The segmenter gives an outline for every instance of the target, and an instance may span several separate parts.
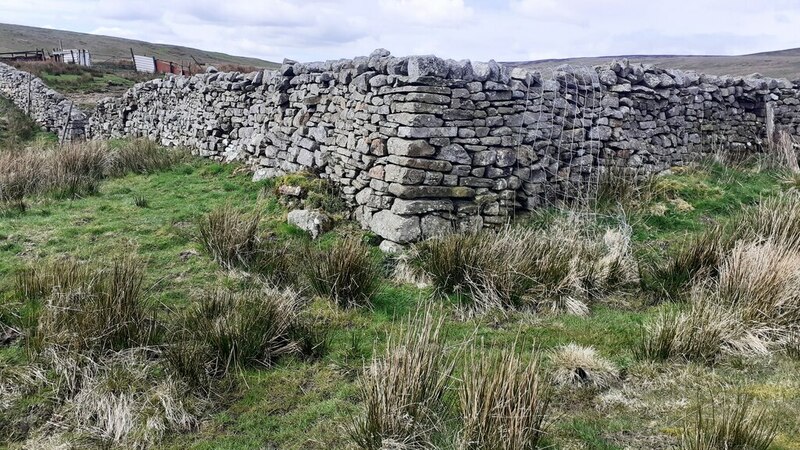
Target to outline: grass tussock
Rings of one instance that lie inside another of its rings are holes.
[[[458,448],[465,450],[493,449],[510,450],[536,449],[545,434],[551,397],[550,382],[541,374],[537,354],[533,351],[526,360],[520,357],[515,346],[497,353],[481,348],[476,348],[468,355],[463,384],[459,392],[459,403],[463,426],[458,439]]]
[[[742,321],[754,327],[788,331],[800,328],[800,251],[772,241],[761,243],[739,243],[720,267],[717,288],[717,296],[722,304],[737,312]]]
[[[259,212],[245,213],[228,204],[213,210],[201,219],[198,228],[199,241],[219,265],[228,270],[240,269],[266,277],[273,284],[283,285],[292,280],[295,274],[292,268],[293,261],[286,246],[276,242],[268,236],[263,235],[261,228],[263,217]]]
[[[647,174],[627,167],[611,166],[602,170],[598,177],[594,201],[596,209],[612,209],[617,206],[625,208],[638,206],[649,201],[657,195],[657,183],[653,183],[653,178]]]
[[[50,166],[43,175],[47,181],[48,191],[58,198],[77,198],[96,193],[102,179],[106,176],[110,161],[108,152],[104,144],[95,142],[69,144],[53,151],[49,158]]]
[[[745,356],[767,355],[774,348],[785,347],[800,327],[800,252],[794,248],[771,241],[750,243],[741,241],[719,265],[716,279],[696,281],[687,307],[680,311],[666,311],[646,326],[640,355],[649,359],[665,359],[674,356],[713,363],[721,354],[729,353]]]
[[[383,355],[374,357],[360,379],[359,388],[366,407],[363,415],[355,420],[350,432],[352,438],[358,448],[372,450],[391,448],[433,448],[432,436],[442,427],[443,402],[454,366],[453,359],[447,354],[442,331],[443,318],[435,318],[429,311],[410,323],[402,337],[397,340],[390,340]]]
[[[52,283],[52,290],[43,302],[36,326],[27,333],[27,342],[35,352],[40,353],[49,348],[57,348],[61,351],[82,354],[98,354],[110,350],[120,350],[149,344],[154,330],[154,322],[151,313],[145,303],[143,292],[143,268],[140,262],[130,259],[114,260],[109,267],[98,266],[90,271],[75,266],[64,272],[40,273],[39,280],[45,280],[29,290],[34,293],[45,293]]]
[[[124,448],[151,448],[162,440],[165,434],[190,431],[197,426],[199,414],[205,402],[192,394],[183,382],[165,373],[151,357],[137,349],[108,355],[89,369],[81,389],[59,409],[60,420],[73,433],[87,441]]]
[[[199,235],[201,243],[219,264],[228,269],[239,267],[251,267],[258,255],[260,239],[259,232],[259,226],[262,219],[260,213],[244,213],[237,210],[228,204],[211,212],[202,219],[199,225]]]
[[[359,240],[352,238],[347,238],[334,242],[330,247],[312,246],[306,248],[301,259],[301,269],[308,284],[315,294],[330,299],[340,307],[347,308],[369,305],[380,284],[381,276],[381,268],[369,248]]]
[[[90,280],[92,273],[90,265],[69,258],[60,260],[44,261],[21,270],[16,273],[15,286],[15,294],[22,299],[37,300],[45,298],[54,292],[66,292],[84,285]]]
[[[562,386],[592,387],[598,389],[605,389],[616,383],[619,379],[619,372],[613,363],[599,355],[594,348],[581,346],[574,344],[570,344],[560,347],[551,352],[549,358],[552,368],[552,379],[555,384]]]
[[[756,205],[748,207],[727,222],[711,226],[705,231],[683,244],[666,262],[655,269],[654,276],[664,293],[674,299],[679,299],[687,293],[693,281],[697,279],[716,278],[722,261],[727,257],[739,242],[760,242],[768,240],[792,250],[800,250],[800,196],[789,193],[764,199]]]
[[[0,205],[4,204],[21,210],[25,209],[24,199],[42,188],[43,182],[40,175],[44,172],[45,159],[31,152],[22,153],[9,151],[0,151]]]
[[[765,450],[769,449],[777,433],[777,423],[771,418],[766,409],[757,409],[752,397],[742,394],[737,394],[733,400],[724,401],[719,405],[712,403],[708,405],[698,405],[695,410],[693,421],[685,424],[680,443],[680,450],[727,450],[732,449]]]
[[[533,308],[584,314],[588,312],[588,300],[636,283],[638,279],[638,268],[631,252],[630,231],[625,228],[607,230],[602,234],[585,231],[591,226],[576,217],[555,224],[544,230],[508,228],[495,232],[447,235],[417,244],[414,249],[411,262],[432,284],[439,295],[468,294],[472,307],[477,310]]]
[[[299,296],[291,290],[262,289],[239,292],[217,291],[205,295],[182,316],[179,327],[173,334],[166,356],[174,369],[186,379],[202,387],[209,380],[222,377],[233,369],[257,366],[269,366],[280,356],[299,352],[300,348],[295,339],[298,323],[298,314],[301,303]]]

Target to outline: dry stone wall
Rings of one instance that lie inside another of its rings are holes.
[[[589,195],[603,172],[614,166],[639,173],[659,172],[720,148],[743,152],[760,151],[766,136],[767,108],[776,126],[796,136],[800,135],[800,85],[756,76],[744,78],[717,77],[619,61],[597,68],[561,67],[545,74],[510,68],[496,63],[445,60],[431,56],[394,57],[384,50],[377,50],[367,57],[316,63],[285,61],[280,70],[247,74],[214,72],[187,77],[173,76],[138,84],[120,98],[103,100],[92,115],[86,133],[93,138],[132,136],[151,138],[166,145],[185,146],[203,156],[226,161],[241,160],[253,167],[257,179],[308,169],[334,182],[358,221],[387,240],[403,244],[454,230],[473,230],[505,224],[515,210],[532,209],[561,199]]]
[[[56,134],[66,140],[79,139],[84,137],[87,120],[86,115],[81,111],[69,100],[59,93],[47,87],[40,79],[6,64],[0,62],[0,95],[8,98],[19,108],[24,111],[30,116],[43,128]]]

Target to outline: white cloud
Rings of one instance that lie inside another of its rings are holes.
[[[505,61],[580,56],[671,53],[736,54],[796,47],[800,45],[796,29],[800,19],[800,0],[773,0],[757,3],[750,0],[673,0],[669,2],[632,2],[625,0],[285,0],[150,0],[133,2],[128,0],[0,0],[3,21],[35,26],[53,25],[74,31],[95,32],[162,43],[168,43],[280,61],[284,57],[306,61],[341,58],[367,54],[377,47],[387,48],[397,55],[433,53],[446,57]]]
[[[416,24],[435,25],[440,26],[458,24],[470,18],[474,13],[473,9],[465,5],[464,0],[380,0],[378,3],[380,7],[387,16],[386,19],[391,20],[399,18]]]

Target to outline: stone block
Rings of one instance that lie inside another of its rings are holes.
[[[388,151],[390,155],[413,157],[427,157],[435,154],[435,149],[427,142],[423,140],[409,140],[398,138],[389,138],[387,145]]]
[[[369,228],[374,232],[385,239],[401,244],[405,244],[419,240],[421,236],[420,222],[420,218],[416,216],[401,216],[387,210],[382,210],[374,214],[369,222]]]

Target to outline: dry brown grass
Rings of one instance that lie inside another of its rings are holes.
[[[222,266],[228,269],[240,267],[248,268],[254,263],[257,257],[260,244],[259,227],[262,217],[258,212],[250,213],[244,213],[236,209],[229,203],[222,207],[214,210],[204,217],[199,224],[199,235],[201,243],[217,262]]]
[[[730,353],[742,356],[768,355],[773,349],[787,346],[793,334],[800,330],[800,252],[794,246],[792,238],[789,244],[776,240],[749,242],[741,241],[724,257],[715,271],[719,275],[714,279],[696,279],[688,307],[682,312],[671,311],[663,313],[646,327],[640,355],[652,359],[665,359],[672,356],[714,362],[721,354]]]
[[[729,450],[733,449],[752,450],[768,450],[777,433],[777,423],[771,418],[766,409],[757,409],[752,397],[742,394],[737,394],[731,401],[724,395],[717,396],[707,405],[700,404],[695,409],[694,420],[685,424],[680,444],[680,450]]]
[[[359,381],[359,388],[366,407],[364,414],[356,419],[350,430],[351,438],[360,449],[375,450],[390,448],[434,448],[430,437],[442,426],[443,401],[454,365],[453,360],[447,353],[442,332],[443,318],[437,318],[429,311],[411,321],[402,336],[396,340],[390,340],[383,355],[374,357]]]
[[[328,247],[307,247],[301,257],[300,268],[304,274],[305,279],[315,294],[330,299],[340,307],[347,308],[370,305],[373,297],[380,286],[381,275],[381,269],[376,259],[371,252],[369,247],[356,238],[345,238]]]
[[[168,168],[180,159],[175,153],[164,149],[148,141],[138,140],[126,144],[116,151],[109,150],[106,143],[96,142],[71,143],[58,147],[42,145],[35,145],[31,147],[0,150],[0,207],[9,206],[24,209],[26,199],[42,195],[50,195],[59,198],[77,198],[96,193],[102,180],[110,176],[120,176],[126,173],[148,173]]]
[[[118,448],[151,448],[160,442],[166,433],[184,432],[195,428],[198,423],[198,416],[205,402],[190,393],[188,387],[179,380],[165,374],[156,361],[144,351],[136,349],[105,356],[88,370],[79,391],[65,402],[58,412],[58,424],[85,439]]]
[[[721,266],[717,291],[717,296],[720,302],[738,313],[741,320],[753,327],[778,330],[791,330],[800,328],[800,253],[795,249],[770,241],[762,243],[749,243],[740,242]]]
[[[619,370],[609,361],[598,354],[594,348],[581,346],[574,344],[569,344],[559,347],[550,353],[549,358],[552,368],[552,378],[555,384],[565,386],[592,387],[598,389],[605,389],[619,381]]]
[[[519,355],[515,345],[498,353],[475,347],[468,355],[462,387],[459,394],[461,416],[464,424],[458,439],[458,448],[465,450],[481,450],[489,448],[500,450],[517,450],[536,449],[545,432],[551,398],[550,383],[541,373],[537,354],[533,350],[526,360]]]
[[[543,231],[509,227],[496,232],[461,235],[450,235],[423,242],[414,247],[411,262],[432,284],[439,294],[468,294],[468,307],[478,311],[531,308],[584,314],[588,312],[587,302],[592,298],[635,284],[638,280],[638,267],[631,252],[629,228],[606,230],[602,233],[592,232],[592,225],[580,217],[574,216],[558,222]]]
[[[145,304],[143,292],[143,268],[139,262],[129,259],[111,261],[108,266],[98,265],[90,271],[77,267],[64,271],[38,272],[38,277],[28,277],[39,281],[38,287],[29,289],[30,293],[45,293],[48,287],[53,290],[46,297],[35,328],[27,331],[26,342],[36,353],[41,353],[50,348],[56,348],[66,353],[99,354],[108,350],[119,350],[148,344],[154,330],[152,315]]]
[[[222,377],[231,371],[249,367],[269,366],[281,356],[300,352],[300,348],[293,338],[298,324],[298,315],[302,302],[296,292],[286,289],[265,288],[261,290],[250,290],[239,292],[220,290],[206,294],[183,315],[167,349],[166,356],[172,367],[185,379],[198,387],[207,387],[209,380]]]

